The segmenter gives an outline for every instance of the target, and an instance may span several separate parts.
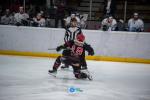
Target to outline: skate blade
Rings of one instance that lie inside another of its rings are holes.
[[[93,80],[92,76],[88,76],[87,78],[91,81]]]
[[[54,77],[56,77],[56,73],[52,73],[48,72],[48,74]]]

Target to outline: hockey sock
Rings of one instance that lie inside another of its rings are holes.
[[[61,56],[59,56],[56,60],[53,66],[53,70],[57,70],[61,63],[61,59],[60,61]]]

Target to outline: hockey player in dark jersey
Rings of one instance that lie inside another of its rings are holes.
[[[92,78],[87,70],[87,69],[83,71],[82,69],[81,71],[82,62],[84,61],[82,61],[85,54],[85,51],[89,52],[88,53],[88,55],[94,55],[94,51],[92,47],[84,42],[85,38],[83,34],[78,34],[75,40],[73,42],[72,40],[65,43],[64,45],[58,46],[56,50],[59,51],[62,49],[65,49],[69,47],[70,48],[70,52],[67,52],[65,55],[57,57],[57,58],[53,66],[53,69],[48,71],[50,72],[48,73],[56,73],[57,71],[57,70],[61,64],[62,63],[68,64],[69,65],[73,67],[73,72],[76,78],[81,79],[89,78],[87,79],[91,80]]]

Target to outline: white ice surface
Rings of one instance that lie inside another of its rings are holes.
[[[93,77],[93,81],[85,80],[76,80],[73,75],[72,71],[67,71],[59,70],[57,74],[57,78],[52,77],[47,73],[48,69],[51,69],[55,59],[41,58],[29,57],[7,56],[0,56],[0,100],[150,100],[150,64],[145,64],[123,63],[113,62],[91,61],[87,61],[88,66],[91,73]],[[73,87],[79,88],[84,91],[72,94],[67,91],[70,86],[75,86]]]

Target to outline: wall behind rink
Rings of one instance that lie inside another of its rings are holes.
[[[150,33],[146,33],[142,32],[143,33],[127,32],[105,32],[97,30],[83,30],[84,35],[85,34],[87,43],[91,44],[95,51],[95,55],[92,59],[98,59],[103,60],[104,58],[112,60],[117,58],[121,59],[125,59],[120,61],[124,61],[128,59],[132,60],[132,58],[136,60],[144,60],[150,62]],[[21,52],[25,53],[22,55],[25,55],[29,53],[27,52],[39,54],[42,53],[45,55],[54,54],[59,54],[54,50],[48,50],[48,48],[55,48],[63,43],[64,33],[65,35],[65,30],[63,29],[49,28],[26,27],[20,26],[19,27],[15,26],[6,26],[0,25],[0,53],[3,54],[3,53],[8,54],[6,53],[12,54],[15,52],[17,55],[17,52]],[[61,53],[62,52],[58,53],[61,54]]]

